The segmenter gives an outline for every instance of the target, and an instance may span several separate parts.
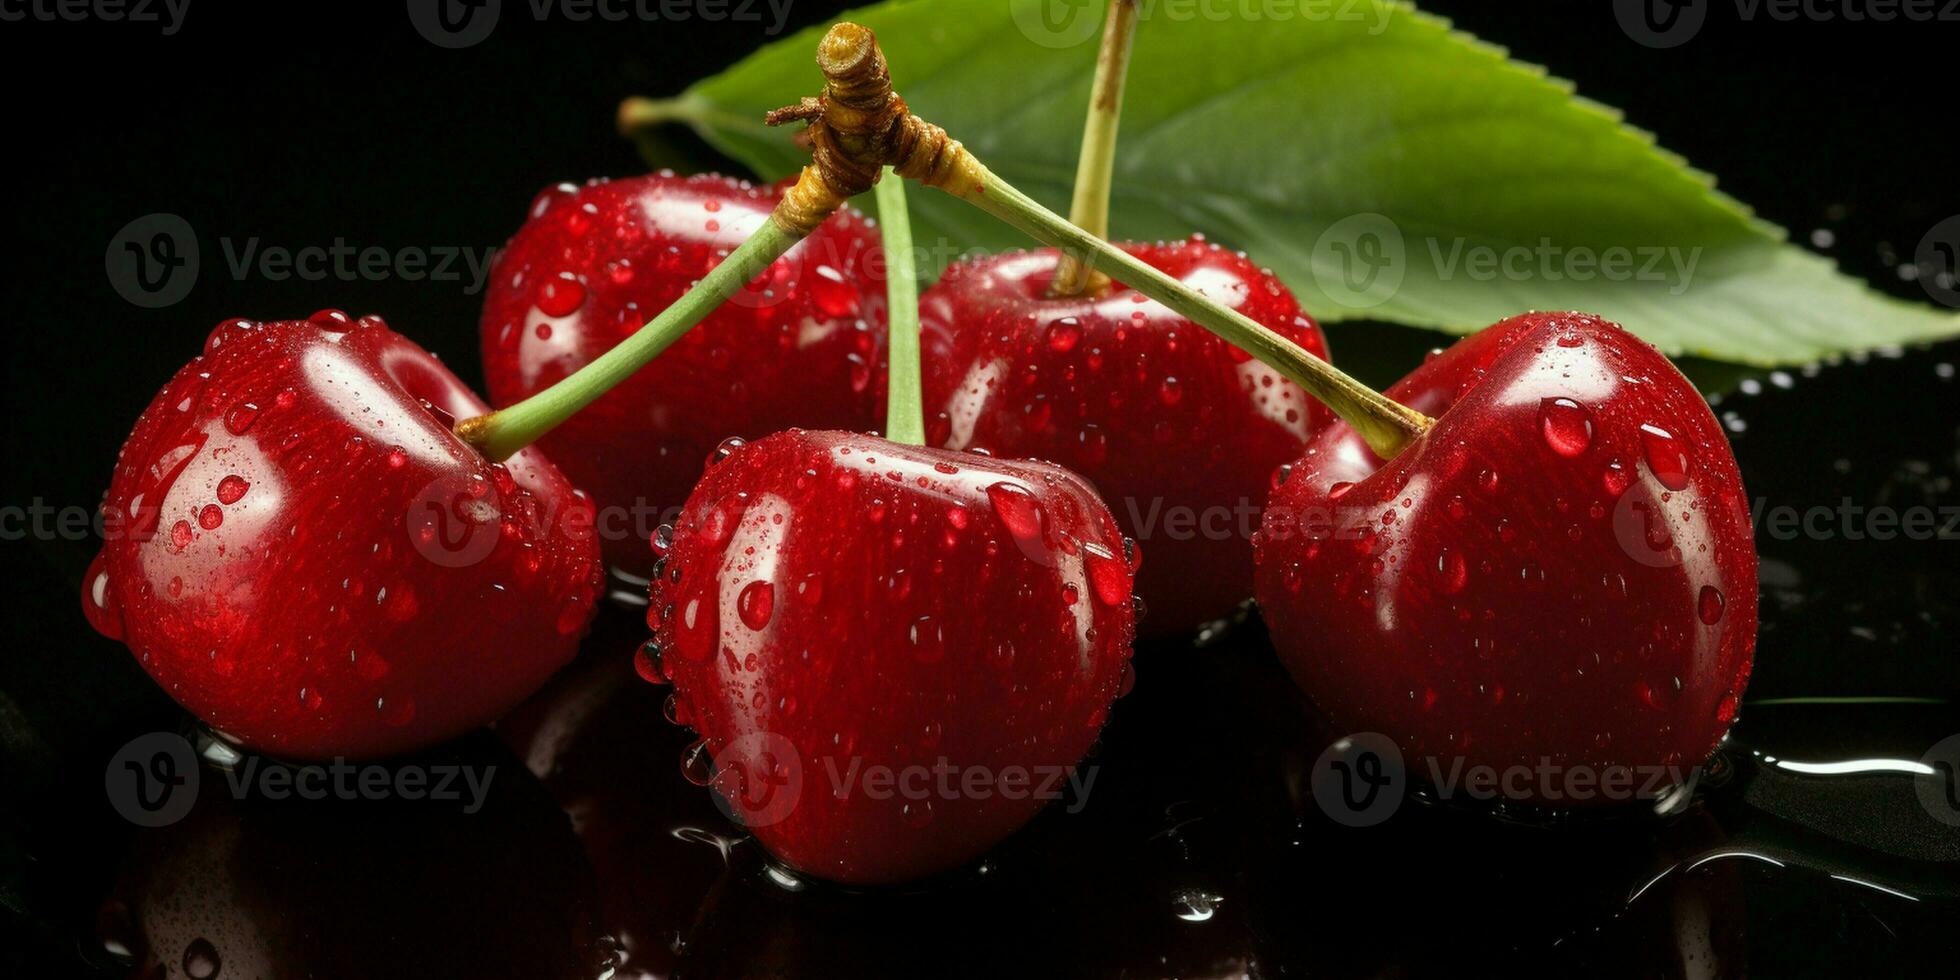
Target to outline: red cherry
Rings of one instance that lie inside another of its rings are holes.
[[[650,611],[661,670],[675,685],[678,715],[705,738],[692,772],[703,781],[711,759],[719,792],[768,849],[797,868],[845,883],[881,883],[916,877],[968,862],[1026,821],[1044,802],[1034,786],[1010,780],[1066,773],[1093,744],[1124,681],[1134,628],[1126,544],[1106,507],[1083,480],[1055,466],[897,444],[864,434],[792,431],[740,446],[710,468],[688,501],[652,582]]]
[[[872,375],[884,340],[884,284],[866,274],[865,261],[880,252],[877,234],[861,216],[848,210],[836,215],[649,365],[546,436],[540,444],[596,502],[599,534],[608,564],[643,579],[649,562],[646,539],[685,499],[715,442],[730,433],[753,437],[791,426],[870,428],[882,409]],[[665,173],[552,188],[542,193],[492,271],[481,322],[482,351],[491,399],[502,407],[539,392],[613,347],[677,299],[767,219],[780,191],[714,175],[679,177]]]
[[[1424,436],[1384,465],[1345,424],[1322,434],[1271,495],[1257,550],[1258,596],[1280,654],[1297,681],[1341,731],[1384,733],[1399,742],[1413,771],[1433,757],[1447,772],[1451,765],[1590,767],[1594,776],[1613,766],[1694,766],[1707,758],[1731,725],[1750,669],[1756,630],[1757,586],[1750,517],[1738,469],[1720,426],[1699,394],[1662,354],[1612,323],[1581,313],[1541,313],[1508,319],[1456,344],[1386,392],[1438,420]],[[1605,803],[1605,796],[1542,798],[1535,776],[1521,790],[1534,802],[1561,807]]]
[[[481,415],[487,408],[437,359],[375,318],[329,313],[294,322],[227,321],[210,334],[204,353],[180,370],[143,413],[121,452],[103,508],[107,541],[83,585],[84,610],[100,633],[123,640],[166,691],[208,724],[254,748],[293,758],[372,757],[429,745],[494,720],[570,659],[592,612],[601,581],[588,501],[535,449],[492,465],[450,431],[455,418]]]
[[[1252,592],[1249,543],[1273,468],[1294,458],[1331,416],[1321,405],[1276,372],[1157,302],[1118,284],[1097,295],[1051,299],[1047,291],[1058,261],[1054,249],[984,258],[956,265],[920,300],[926,359],[924,389],[932,443],[956,449],[982,447],[1005,456],[1050,459],[1086,477],[1104,493],[1125,533],[1147,545],[1151,559],[1139,571],[1139,590],[1150,612],[1145,624],[1159,632],[1178,632],[1226,615]],[[1293,340],[1324,359],[1326,339],[1284,286],[1244,257],[1195,238],[1183,243],[1121,246],[1144,261]]]

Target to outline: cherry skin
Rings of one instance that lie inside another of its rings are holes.
[[[535,449],[493,465],[451,432],[453,421],[488,409],[437,359],[375,318],[325,311],[307,321],[222,323],[145,410],[121,451],[103,508],[106,541],[83,586],[83,608],[99,632],[124,641],[163,689],[210,726],[252,748],[288,758],[375,757],[426,746],[490,722],[534,690],[575,653],[602,583],[590,503]]]
[[[1332,426],[1277,480],[1256,546],[1258,597],[1280,654],[1292,675],[1341,732],[1381,732],[1398,742],[1413,773],[1428,763],[1534,767],[1544,758],[1561,767],[1680,767],[1680,777],[1711,754],[1732,723],[1750,670],[1756,634],[1757,571],[1748,506],[1732,451],[1704,399],[1662,354],[1612,323],[1581,313],[1534,313],[1506,320],[1452,346],[1389,389],[1387,395],[1436,419],[1434,427],[1385,464],[1344,423]],[[1531,777],[1522,802],[1562,808],[1609,803],[1600,791],[1581,798]]]
[[[649,614],[658,655],[644,672],[672,679],[678,718],[705,737],[700,748],[733,812],[776,857],[806,872],[849,884],[877,884],[919,877],[966,863],[1024,823],[1046,802],[1034,783],[1010,786],[1016,775],[1059,776],[1084,757],[1126,682],[1134,622],[1130,549],[1111,515],[1086,482],[1057,466],[897,444],[864,434],[790,431],[726,450],[709,468],[670,535],[663,531]]]
[[[645,545],[655,527],[671,518],[701,473],[702,460],[724,435],[755,437],[792,426],[870,429],[882,407],[873,375],[884,339],[884,285],[865,266],[880,251],[879,237],[864,218],[848,209],[837,214],[645,368],[547,435],[540,444],[599,508],[597,525],[608,565],[642,580],[652,559]],[[540,195],[493,269],[480,323],[487,385],[495,405],[507,406],[548,387],[611,348],[671,304],[766,220],[781,191],[713,175],[682,177],[665,173],[551,188]]]
[[[1125,533],[1146,545],[1151,560],[1139,570],[1139,592],[1150,611],[1144,623],[1154,633],[1182,632],[1227,615],[1251,593],[1250,542],[1274,467],[1298,456],[1308,439],[1331,418],[1322,406],[1276,372],[1181,316],[1119,283],[1096,295],[1052,299],[1047,292],[1059,260],[1052,249],[982,258],[955,265],[920,300],[925,356],[924,389],[932,443],[955,449],[982,447],[1001,455],[1052,460],[1088,478],[1104,494]],[[1169,244],[1124,244],[1123,249],[1325,358],[1328,350],[1322,333],[1278,280],[1242,256],[1197,239]]]

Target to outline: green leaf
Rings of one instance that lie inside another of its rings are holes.
[[[1272,18],[1211,17],[1206,4],[1149,0],[1140,24],[1126,98],[1112,205],[1112,234],[1133,239],[1180,238],[1199,230],[1273,268],[1322,320],[1365,318],[1465,333],[1526,309],[1584,309],[1615,319],[1669,352],[1761,366],[1805,362],[1828,354],[1951,336],[1960,330],[1954,311],[1889,298],[1838,272],[1830,261],[1786,243],[1784,233],[1714,189],[1712,181],[1564,83],[1405,5],[1372,2],[1278,5]],[[1056,210],[1066,210],[1103,5],[1099,0],[912,0],[869,6],[846,15],[878,32],[899,91],[919,114],[944,126],[996,172]],[[721,74],[698,83],[668,106],[715,147],[772,179],[792,172],[809,159],[786,132],[762,125],[763,112],[819,89],[813,29],[771,44]],[[919,194],[913,220],[930,269],[968,248],[1003,249],[1028,244],[1009,228],[945,195]]]

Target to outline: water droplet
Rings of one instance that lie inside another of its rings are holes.
[[[586,288],[572,273],[566,272],[553,277],[546,277],[539,282],[536,298],[537,308],[546,315],[553,317],[564,317],[576,312],[584,303],[586,296]]]
[[[1689,482],[1688,474],[1689,462],[1686,451],[1671,433],[1656,426],[1643,424],[1641,430],[1645,455],[1650,470],[1661,484],[1668,489],[1678,491],[1687,489]]]
[[[217,498],[220,503],[227,505],[234,504],[244,496],[250,487],[250,483],[234,473],[225,477],[221,480],[217,488]]]
[[[1082,334],[1079,320],[1073,316],[1067,316],[1055,320],[1049,324],[1046,333],[1047,344],[1050,350],[1056,353],[1066,353],[1073,350],[1079,342]]]
[[[1593,426],[1590,413],[1586,408],[1570,398],[1543,398],[1540,407],[1540,430],[1546,444],[1557,454],[1567,457],[1577,457],[1588,449],[1593,437]]]
[[[753,630],[760,631],[766,628],[773,614],[774,594],[773,586],[769,581],[756,580],[744,587],[738,595],[737,603],[738,613],[743,623]]]
[[[711,453],[708,462],[709,467],[717,464],[731,456],[735,451],[747,444],[742,437],[732,436],[721,441]]]
[[[1724,614],[1725,598],[1722,592],[1714,586],[1708,585],[1701,588],[1698,599],[1698,612],[1700,620],[1705,624],[1712,625],[1718,624]]]
[[[416,715],[416,708],[413,700],[407,697],[381,697],[376,699],[376,709],[384,723],[393,727],[401,727],[411,722]]]
[[[858,289],[839,271],[827,265],[818,265],[809,281],[811,297],[818,311],[828,318],[845,318],[854,317],[859,313],[860,299]]]
[[[1466,583],[1468,574],[1467,563],[1462,555],[1454,549],[1444,548],[1438,554],[1437,568],[1439,576],[1439,586],[1445,594],[1454,594],[1460,591]]]
[[[936,617],[924,616],[914,622],[909,629],[909,639],[912,647],[913,657],[923,663],[933,663],[941,659],[945,653],[942,623]]]
[[[1631,481],[1631,474],[1617,459],[1608,463],[1602,475],[1602,483],[1609,497],[1616,499],[1627,489]]]
[[[193,536],[193,530],[188,520],[178,520],[173,524],[170,535],[170,543],[174,549],[181,550],[190,544]]]
[[[1131,576],[1124,562],[1106,548],[1094,542],[1084,542],[1083,549],[1088,577],[1097,598],[1105,606],[1116,607],[1127,601],[1130,594]]]
[[[648,640],[636,648],[633,658],[634,670],[642,680],[652,684],[665,684],[668,680],[662,670],[660,663],[661,648],[654,640]]]
[[[700,661],[706,660],[713,652],[719,631],[719,607],[713,597],[694,596],[682,606],[678,625],[677,636],[680,653],[689,660]]]
[[[719,548],[728,542],[734,533],[746,508],[745,495],[738,493],[717,503],[703,521],[700,533],[702,544],[711,549]]]
[[[122,606],[116,602],[116,591],[110,582],[110,569],[108,565],[108,555],[97,555],[88,565],[88,576],[82,579],[82,613],[88,614],[88,624],[96,628],[96,632],[112,639],[123,639]]]
[[[580,595],[572,595],[565,598],[560,607],[555,626],[560,635],[571,636],[584,628],[593,610],[591,606]]]
[[[185,949],[182,962],[183,972],[193,980],[213,980],[218,976],[222,963],[214,945],[204,938],[196,938]]]
[[[243,435],[250,429],[258,416],[260,410],[257,404],[247,401],[242,401],[230,408],[225,415],[224,422],[226,428],[232,435]]]
[[[1182,384],[1177,378],[1166,376],[1159,386],[1158,392],[1160,400],[1165,406],[1174,406],[1181,402],[1184,393]]]
[[[200,510],[198,520],[199,526],[206,530],[215,530],[223,523],[223,510],[217,504],[208,504]]]
[[[1023,547],[1039,549],[1044,515],[1041,503],[1029,489],[1016,483],[1004,481],[990,485],[986,491],[993,510],[1000,521]]]
[[[697,786],[706,787],[713,781],[713,765],[705,738],[698,739],[683,750],[681,762],[684,777],[691,783]]]

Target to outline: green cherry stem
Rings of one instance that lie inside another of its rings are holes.
[[[1046,244],[1084,254],[1123,283],[1202,326],[1276,370],[1322,402],[1356,430],[1380,457],[1391,458],[1429,427],[1431,420],[1371,389],[1271,329],[1209,299],[1179,281],[1061,218],[987,169],[969,154],[972,180],[941,188]]]
[[[787,190],[772,213],[749,238],[703,276],[686,294],[625,340],[551,387],[509,407],[456,423],[455,433],[492,461],[503,461],[537,440],[647,364],[809,234],[847,199],[812,168],[806,168],[798,183]]]
[[[814,170],[829,176],[832,184],[857,186],[870,182],[885,164],[900,176],[952,194],[1066,254],[1073,251],[1120,281],[1193,321],[1276,370],[1322,402],[1356,430],[1380,457],[1391,458],[1427,430],[1433,420],[1376,392],[1268,328],[1202,294],[1055,214],[992,172],[944,130],[912,113],[892,89],[887,63],[871,30],[845,21],[832,26],[820,42],[816,60],[827,81],[822,95],[770,113],[770,122],[807,121]]]
[[[926,443],[921,378],[918,282],[904,183],[888,166],[875,188],[887,278],[889,367],[886,438],[897,443],[920,445]]]
[[[1138,16],[1137,0],[1111,0],[1103,31],[1084,129],[1069,216],[1071,223],[1099,237],[1107,238],[1110,197],[1122,99]],[[1053,296],[1077,296],[1106,287],[1106,279],[1076,253],[1064,252],[1049,292]]]

